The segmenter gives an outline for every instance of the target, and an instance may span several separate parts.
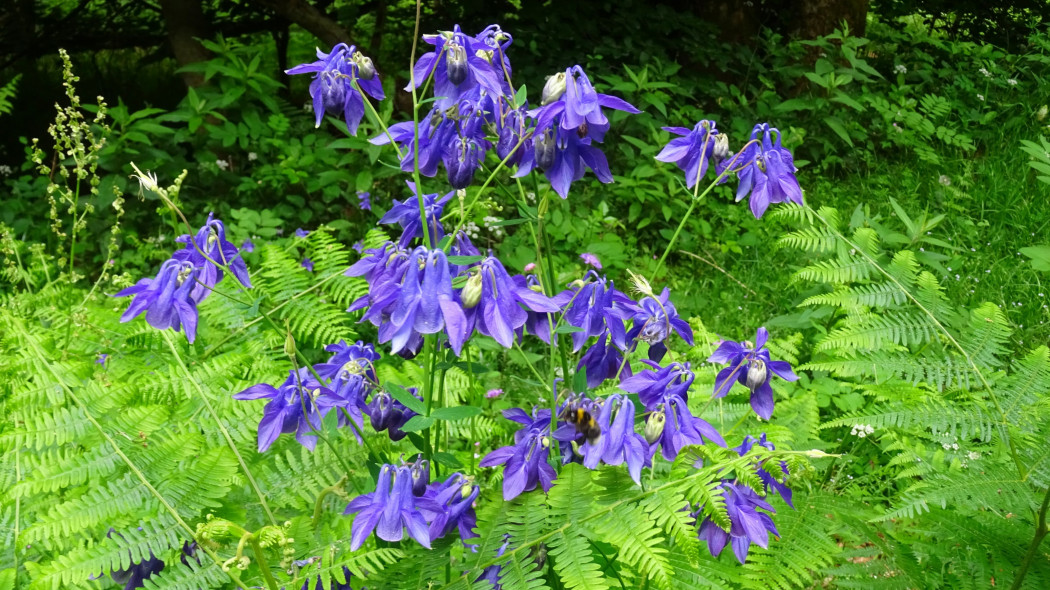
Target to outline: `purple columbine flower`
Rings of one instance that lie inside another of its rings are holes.
[[[360,210],[371,210],[370,192],[364,191],[357,191],[357,197],[359,201],[358,205]]]
[[[358,240],[352,245],[352,249],[359,253],[363,253],[364,248],[364,244],[363,240]]]
[[[381,224],[398,224],[404,229],[398,244],[403,248],[408,247],[413,239],[423,236],[423,229],[418,201],[416,196],[417,190],[414,182],[408,181],[407,184],[414,195],[401,202],[393,201],[393,207],[379,220]],[[451,191],[439,199],[437,193],[423,195],[424,209],[428,223],[429,234],[431,241],[430,247],[436,245],[444,236],[444,230],[440,220],[445,205],[454,195],[455,191]]]
[[[412,480],[410,467],[404,465],[397,467],[387,464],[382,466],[379,473],[375,492],[364,494],[351,501],[345,510],[344,514],[358,513],[352,525],[350,550],[356,551],[374,530],[378,538],[391,542],[401,541],[407,528],[409,536],[426,548],[432,547],[426,521],[422,513],[416,508],[415,497],[412,493]]]
[[[613,182],[607,159],[602,151],[591,144],[592,140],[588,137],[582,137],[575,131],[567,131],[554,124],[544,127],[537,125],[532,138],[526,141],[526,148],[514,177],[524,177],[537,168],[542,171],[554,190],[563,198],[567,198],[568,192],[572,183],[583,178],[586,169],[590,168],[601,183]]]
[[[527,491],[534,490],[538,483],[546,493],[549,490],[557,474],[548,462],[550,442],[551,413],[549,409],[534,408],[531,416],[521,409],[513,408],[503,411],[504,417],[525,426],[515,433],[515,444],[497,449],[487,454],[479,463],[479,467],[489,467],[497,465],[504,465],[504,475],[503,498],[508,501]]]
[[[791,152],[781,146],[781,133],[775,128],[770,127],[768,123],[755,125],[751,135],[751,142],[735,157],[730,156],[718,165],[719,175],[730,165],[734,166],[739,180],[736,196],[738,202],[750,193],[750,207],[755,217],[760,219],[771,203],[781,203],[790,201],[802,205],[803,199],[802,191],[795,175],[796,170]],[[777,136],[774,144],[770,138],[773,134]]]
[[[536,336],[549,345],[557,340],[557,335],[552,332],[552,320],[556,321],[557,316],[545,311],[534,311],[526,308],[527,318],[523,328],[518,330],[520,339],[524,331]],[[537,276],[533,275],[515,275],[512,279],[519,288],[526,288],[542,295],[542,286]],[[566,290],[548,299],[560,310],[572,299],[572,291]],[[530,271],[526,265],[526,272]]]
[[[495,121],[497,139],[496,148],[497,157],[502,161],[506,158],[508,167],[519,164],[526,150],[527,136],[531,133],[535,123],[534,119],[528,113],[526,104],[514,109],[505,98],[499,97],[496,103],[500,111]]]
[[[516,330],[524,326],[528,318],[526,309],[536,312],[553,313],[559,311],[558,305],[545,296],[512,279],[498,259],[489,255],[477,265],[469,269],[471,274],[458,296],[465,310],[469,334],[472,329],[493,338],[507,349],[513,346]]]
[[[393,352],[418,350],[423,335],[445,331],[457,356],[471,329],[463,310],[454,297],[448,260],[443,251],[419,246],[409,256],[403,267],[401,277],[395,280],[396,275],[385,276],[370,285],[371,306],[362,319],[371,321],[379,327],[379,342],[391,342]],[[356,268],[364,259],[347,271],[359,272],[362,268]]]
[[[499,388],[495,388],[497,389],[492,389],[486,392],[485,397],[488,399],[495,399],[499,397],[503,394],[503,390]]]
[[[658,445],[661,449],[663,457],[668,460],[674,460],[683,447],[693,444],[705,444],[709,441],[725,448],[726,442],[714,427],[702,419],[691,414],[688,405],[688,390],[695,378],[688,363],[673,363],[663,368],[653,361],[642,361],[653,368],[643,370],[619,383],[622,390],[639,395],[639,400],[650,414],[645,427],[645,438],[650,446],[650,455],[655,454]]]
[[[619,375],[623,377],[629,377],[632,373],[629,363],[624,362],[624,356],[621,350],[614,345],[609,344],[608,333],[602,333],[594,344],[585,351],[577,365],[577,369],[586,368],[586,379],[588,388],[595,388],[601,385],[606,379],[614,379]]]
[[[765,492],[768,496],[770,489],[781,496],[790,507],[794,508],[792,501],[792,489],[781,481],[790,474],[786,462],[781,461],[779,466],[782,473],[780,481],[766,469],[763,461],[756,467],[756,471],[765,486]],[[767,435],[763,432],[758,440],[749,434],[745,437],[740,446],[734,448],[740,456],[747,454],[755,445],[771,450],[775,450],[774,445],[767,440]]]
[[[318,382],[306,366],[296,371],[289,371],[289,377],[280,387],[276,388],[268,384],[257,384],[233,395],[233,399],[242,400],[268,399],[258,431],[258,452],[265,452],[280,435],[295,432],[295,439],[311,451],[315,448],[317,439],[311,432],[320,430],[323,418],[333,407],[342,407],[345,403],[326,386]]]
[[[391,396],[387,391],[380,390],[373,393],[372,399],[364,408],[365,413],[369,415],[372,427],[377,432],[387,431],[391,440],[396,441],[403,439],[407,434],[401,429],[416,413]],[[421,396],[416,388],[411,387],[406,390],[422,402]]]
[[[121,585],[126,590],[131,590],[145,587],[144,580],[150,578],[154,575],[164,570],[165,566],[164,561],[156,557],[150,549],[148,557],[147,557],[138,562],[131,562],[127,568],[121,569],[116,569],[111,572],[110,576],[117,585]]]
[[[476,172],[480,167],[487,151],[492,146],[486,137],[484,112],[477,104],[461,100],[455,119],[456,136],[451,137],[444,150],[443,161],[447,171],[447,178],[452,188],[461,189],[470,185]]]
[[[704,177],[709,166],[713,161],[717,166],[726,156],[727,144],[720,137],[714,121],[700,120],[692,130],[681,127],[663,127],[664,130],[680,136],[671,140],[655,158],[659,161],[675,163],[685,173],[687,187],[692,188]]]
[[[313,261],[309,258],[304,258],[301,263],[301,267],[305,268],[307,271],[312,272],[314,271],[314,265]]]
[[[578,64],[552,77],[545,87],[544,105],[539,109],[537,115],[537,128],[544,129],[557,119],[562,130],[575,134],[579,137],[601,142],[610,125],[608,120],[602,110],[603,107],[635,114],[641,113],[638,109],[618,97],[598,93],[583,70]]]
[[[309,73],[315,73],[310,89],[316,119],[315,126],[319,127],[325,112],[335,115],[342,114],[351,135],[356,135],[358,127],[364,115],[364,98],[355,86],[355,82],[362,91],[377,100],[383,100],[385,96],[381,83],[370,58],[365,56],[353,46],[348,46],[344,43],[338,43],[328,55],[317,49],[318,61],[297,66],[286,71],[290,75]]]
[[[554,433],[554,438],[561,441],[578,441],[578,452],[583,458],[583,465],[590,469],[596,469],[601,462],[610,465],[627,464],[629,474],[636,483],[640,483],[640,474],[642,467],[650,464],[647,444],[642,436],[634,432],[633,426],[635,414],[634,403],[627,397],[616,393],[602,400],[598,399],[588,404],[586,399],[569,400],[567,407],[570,412],[574,411],[573,404],[583,404],[594,419],[599,433],[588,432],[571,423],[564,424]]]
[[[242,251],[250,253],[254,251],[255,246],[251,239],[245,239],[240,249]]]
[[[574,346],[573,351],[578,352],[589,338],[599,336],[608,331],[614,345],[622,350],[626,349],[626,330],[624,322],[636,313],[636,305],[627,295],[615,289],[614,283],[600,276],[595,271],[589,271],[584,280],[573,282],[576,293],[564,311],[565,322],[582,330],[571,334]],[[592,280],[584,282],[587,278]]]
[[[494,590],[502,590],[502,586],[499,584],[499,580],[501,572],[501,565],[493,565],[488,567],[483,571],[481,576],[476,581],[476,583],[487,582],[491,584]],[[504,534],[504,541],[496,553],[496,557],[500,557],[504,555],[510,544],[510,534]]]
[[[579,256],[584,262],[586,264],[598,270],[602,270],[602,265],[600,261],[597,256],[591,253],[583,253]]]
[[[155,278],[142,278],[134,285],[124,289],[114,295],[115,297],[134,296],[132,302],[120,319],[121,323],[127,322],[144,312],[147,323],[154,328],[161,330],[171,328],[177,332],[184,328],[189,343],[194,342],[198,320],[197,301],[193,296],[198,275],[200,270],[188,262],[178,260],[173,258],[163,263]]]
[[[753,347],[750,342],[723,341],[717,350],[708,358],[708,362],[730,365],[718,373],[715,382],[714,397],[724,397],[731,388],[734,380],[751,390],[750,404],[757,415],[767,420],[771,417],[774,407],[774,396],[770,383],[773,373],[787,381],[794,381],[798,378],[787,361],[771,361],[769,351],[765,348],[769,334],[765,327],[760,327],[756,334],[756,343]]]
[[[627,341],[639,340],[650,345],[648,353],[649,359],[658,362],[662,359],[667,350],[665,343],[672,329],[690,346],[694,344],[691,326],[687,322],[680,318],[675,307],[669,298],[669,289],[665,287],[658,298],[648,296],[640,300],[637,305],[637,310],[633,317],[633,326],[627,334]]]
[[[482,32],[475,36],[475,40],[487,47],[478,55],[492,64],[495,71],[500,80],[502,93],[507,96],[512,95],[514,91],[510,84],[510,80],[512,71],[510,61],[506,53],[513,40],[512,35],[502,30],[498,24],[493,24],[485,28]]]
[[[455,119],[447,114],[445,109],[433,107],[429,114],[420,121],[418,154],[419,158],[419,171],[423,176],[432,177],[436,175],[438,168],[452,139],[457,135]],[[416,147],[413,121],[406,121],[389,126],[388,133],[383,133],[369,140],[373,145],[386,145],[392,140],[400,146],[402,151],[401,171],[412,172],[415,168]]]
[[[471,479],[460,473],[454,473],[442,483],[431,484],[423,495],[416,503],[429,523],[430,541],[435,541],[457,528],[461,539],[465,540],[476,536],[473,530],[476,526],[476,517],[473,507],[473,503],[479,495],[480,489]]]
[[[373,345],[358,341],[353,346],[340,339],[339,343],[326,346],[324,350],[335,353],[326,363],[314,366],[319,376],[330,381],[329,387],[343,402],[340,407],[344,408],[359,428],[363,425],[362,409],[368,396],[378,385],[378,378],[376,374],[374,363],[380,359],[380,354],[376,352]],[[339,418],[339,426],[346,426],[346,415],[340,413]]]
[[[96,357],[95,364],[103,365],[104,366],[107,360],[109,355],[106,353],[98,353]]]
[[[461,31],[459,25],[455,25],[453,31],[423,36],[424,42],[435,46],[435,50],[420,56],[413,68],[413,79],[416,88],[421,87],[430,75],[434,75],[435,108],[447,109],[465,99],[479,99],[482,91],[498,96],[504,92],[501,77],[485,53],[491,49],[486,43],[470,37]],[[413,88],[411,82],[404,90],[409,91]]]
[[[308,236],[310,232],[302,228],[298,228],[295,232],[295,236],[299,238],[304,238]]]
[[[210,294],[211,290],[223,277],[223,270],[220,265],[228,267],[238,281],[246,288],[252,288],[246,264],[239,254],[238,248],[228,241],[224,224],[210,213],[207,220],[194,237],[183,235],[176,238],[176,242],[185,244],[184,248],[175,252],[172,256],[173,259],[189,263],[200,269],[197,278],[199,283],[194,285],[193,298],[198,302],[202,301]]]
[[[725,531],[708,518],[704,519],[699,528],[698,536],[700,540],[706,541],[712,555],[717,557],[724,548],[727,542],[731,542],[734,553],[741,565],[745,562],[750,545],[754,543],[764,548],[768,548],[768,536],[770,532],[779,538],[779,534],[770,515],[776,513],[772,506],[747,486],[726,481],[721,484],[731,525],[730,531]],[[758,511],[765,510],[770,514]]]

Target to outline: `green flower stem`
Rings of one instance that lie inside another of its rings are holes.
[[[192,384],[206,408],[218,426],[227,444],[237,458],[242,470],[258,498],[271,524],[277,527],[277,522],[255,478],[235,444],[232,437],[215,410],[203,389],[185,364],[168,330],[162,330],[161,332],[172,353],[184,375]]]
[[[257,538],[257,534],[252,534],[249,538],[249,542],[255,555],[258,566],[269,589],[272,590],[278,590],[279,587],[270,570],[262,548]]]
[[[323,511],[323,504],[325,499],[329,494],[342,492],[349,476],[345,475],[334,484],[323,489],[318,494],[312,519],[312,526],[316,531]]]
[[[1019,590],[1022,586],[1024,580],[1028,570],[1038,553],[1039,547],[1044,539],[1050,531],[1047,527],[1047,513],[1050,506],[1050,488],[1048,488],[1045,494],[1037,516],[1036,530],[1033,539],[1017,572],[1011,586],[1011,590]]]

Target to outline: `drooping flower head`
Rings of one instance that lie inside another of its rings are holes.
[[[521,409],[514,408],[502,411],[505,418],[523,425],[522,429],[515,433],[515,444],[496,449],[484,457],[479,464],[480,468],[504,464],[504,475],[503,498],[508,501],[527,491],[535,489],[538,483],[545,492],[549,490],[556,475],[555,471],[548,463],[550,440],[551,413],[549,409],[534,408],[531,416]]]
[[[610,343],[607,333],[602,333],[594,344],[583,353],[577,366],[577,370],[586,369],[586,383],[589,388],[595,388],[601,385],[606,379],[615,379],[618,375],[622,378],[631,376],[632,372],[629,363],[624,361],[624,355],[621,349]]]
[[[431,484],[421,498],[418,499],[417,504],[429,523],[429,534],[432,542],[457,529],[462,541],[476,536],[473,530],[476,526],[476,518],[473,505],[481,489],[469,478],[460,473],[454,473],[443,482]]]
[[[528,113],[527,104],[514,108],[505,98],[500,98],[496,103],[500,109],[498,115],[495,119],[496,134],[498,138],[496,146],[496,154],[501,161],[507,158],[507,166],[513,166],[520,163],[524,154],[529,149],[526,145],[528,135],[532,130],[536,120]]]
[[[636,306],[637,310],[633,317],[633,326],[627,334],[627,340],[632,341],[636,339],[649,344],[649,359],[659,363],[667,349],[665,343],[672,329],[689,345],[693,345],[692,329],[686,321],[680,318],[675,307],[669,298],[669,289],[665,287],[659,297],[647,296],[640,300]]]
[[[252,386],[234,395],[233,399],[242,400],[268,399],[258,431],[258,452],[265,452],[280,435],[295,432],[295,439],[312,451],[316,445],[317,437],[309,433],[321,430],[322,419],[333,408],[346,406],[346,402],[340,398],[328,387],[318,382],[306,366],[297,371],[289,371],[289,376],[283,384],[277,388],[265,383]]]
[[[655,454],[657,447],[661,448],[663,457],[668,460],[674,460],[683,447],[693,444],[705,444],[709,441],[723,447],[727,446],[725,440],[713,426],[701,418],[693,416],[688,406],[688,390],[695,378],[688,363],[672,363],[663,368],[653,361],[643,361],[652,368],[641,371],[621,382],[619,387],[625,391],[639,394],[639,400],[650,414],[645,427],[645,437],[650,446],[650,454]]]
[[[620,349],[626,349],[626,328],[624,322],[636,313],[636,307],[633,301],[625,294],[615,289],[613,282],[607,280],[593,271],[589,271],[584,280],[576,281],[571,286],[576,292],[564,312],[565,322],[582,330],[572,333],[573,351],[577,352],[589,338],[599,336],[608,330],[613,344]]]
[[[348,46],[344,43],[339,43],[327,54],[317,49],[318,61],[297,66],[286,71],[290,75],[314,73],[314,78],[310,85],[310,89],[316,121],[315,126],[319,127],[325,112],[335,115],[342,115],[351,134],[356,135],[358,127],[364,115],[364,99],[354,84],[374,99],[381,100],[385,98],[381,83],[370,58],[365,56],[353,46]]]
[[[223,278],[223,266],[229,267],[236,279],[245,287],[252,288],[246,264],[239,254],[238,248],[226,239],[226,232],[224,224],[210,213],[207,222],[198,231],[195,236],[181,235],[175,241],[186,245],[172,255],[173,259],[189,263],[200,270],[197,279],[199,283],[194,286],[193,297],[199,303],[211,293],[211,289]]]
[[[442,160],[446,168],[448,182],[454,189],[462,189],[470,185],[476,172],[480,167],[491,144],[487,139],[484,127],[485,113],[477,104],[464,100],[459,103],[454,117],[456,133],[445,147]]]
[[[718,131],[714,121],[702,120],[691,130],[681,127],[663,127],[663,129],[681,137],[673,138],[655,158],[660,161],[674,163],[685,173],[687,187],[692,189],[705,174],[711,164],[718,164],[726,157],[728,145]]]
[[[770,515],[776,513],[772,506],[747,486],[726,481],[719,485],[723,491],[731,526],[728,533],[708,518],[704,519],[699,528],[698,535],[700,539],[707,542],[711,554],[717,557],[728,543],[732,544],[733,552],[741,564],[745,563],[750,545],[754,543],[764,548],[768,548],[769,532],[779,538],[779,534]]]
[[[486,43],[463,33],[458,24],[452,30],[433,35],[423,35],[424,42],[434,46],[434,50],[420,56],[413,68],[413,80],[416,88],[421,87],[432,73],[436,108],[446,109],[464,99],[478,100],[484,91],[498,96],[503,93],[501,74],[497,72],[489,58],[492,48]],[[404,90],[410,91],[413,87],[411,82]]]
[[[527,310],[540,313],[553,313],[559,311],[559,306],[541,293],[535,291],[512,279],[498,259],[490,255],[469,269],[470,276],[460,293],[460,300],[465,311],[469,329],[476,329],[479,333],[490,336],[506,348],[513,346],[516,331],[526,324],[528,317]]]
[[[378,384],[374,363],[380,359],[380,355],[375,350],[373,345],[358,341],[353,346],[340,339],[339,343],[326,346],[324,350],[335,353],[326,363],[316,365],[315,369],[321,377],[330,381],[330,388],[336,396],[345,401],[343,406],[359,428],[363,425],[362,409],[368,396]],[[346,415],[340,413],[339,418],[340,426],[345,426]]]
[[[413,417],[417,415],[415,411],[411,410],[395,398],[388,392],[384,390],[374,391],[371,401],[364,408],[365,413],[369,415],[372,427],[377,432],[387,431],[391,440],[398,441],[404,438],[407,434],[400,429]],[[422,400],[417,388],[411,387],[406,390],[416,398]]]
[[[788,505],[794,508],[792,501],[792,490],[782,480],[790,474],[786,462],[781,461],[779,467],[782,474],[780,480],[765,468],[765,460],[756,467],[756,471],[765,486],[765,492],[768,496],[771,489],[782,497]],[[775,450],[774,445],[767,440],[767,435],[763,432],[758,440],[750,435],[746,435],[740,446],[734,448],[740,456],[747,454],[755,445],[771,450]]]
[[[718,171],[720,175],[729,165],[736,171],[739,181],[736,196],[738,202],[750,193],[750,207],[755,217],[760,219],[771,203],[782,203],[790,201],[802,205],[803,201],[802,191],[795,175],[796,170],[791,152],[781,146],[781,133],[775,128],[770,127],[768,123],[755,125],[751,135],[751,142],[735,157],[731,155],[719,164]],[[775,144],[771,138],[775,134]]]
[[[474,38],[489,49],[480,51],[479,56],[491,63],[500,81],[503,93],[510,96],[513,92],[510,82],[512,71],[510,61],[506,51],[514,41],[511,34],[502,30],[498,24],[494,24],[487,27]]]
[[[523,154],[518,169],[514,176],[519,178],[526,176],[535,169],[541,170],[553,188],[563,199],[567,197],[571,184],[583,178],[586,169],[592,170],[599,181],[603,183],[611,183],[613,179],[607,160],[603,152],[592,144],[590,138],[581,136],[575,131],[567,131],[551,123],[545,127],[537,126],[532,138],[525,142],[526,150]]]
[[[756,333],[756,341],[754,345],[747,341],[743,342],[724,341],[708,359],[709,362],[729,365],[718,373],[715,383],[714,397],[724,397],[730,390],[734,380],[751,390],[750,403],[757,415],[767,420],[771,417],[774,406],[774,397],[770,382],[774,374],[787,381],[794,381],[798,378],[787,361],[771,361],[769,351],[765,348],[769,335],[765,327],[760,327]]]
[[[574,133],[579,137],[602,142],[610,124],[602,109],[603,107],[635,114],[642,112],[632,105],[617,97],[597,92],[581,66],[575,65],[549,79],[544,89],[544,105],[539,109],[537,127],[543,129],[557,119],[558,125],[562,130]]]
[[[649,464],[648,446],[642,436],[634,432],[633,426],[635,414],[634,405],[627,396],[615,394],[603,399],[594,400],[570,399],[561,411],[569,420],[555,432],[554,438],[561,441],[575,441],[584,466],[595,470],[601,462],[610,465],[627,464],[629,474],[636,483],[640,483],[640,474],[642,467]]]
[[[397,223],[402,227],[403,231],[398,243],[403,248],[408,247],[415,238],[423,237],[423,229],[415,184],[407,180],[407,184],[414,195],[400,202],[394,200],[393,207],[379,220],[380,224],[390,224]],[[444,236],[444,230],[440,220],[445,205],[455,194],[451,191],[439,199],[436,193],[423,195],[423,207],[428,224],[429,237],[432,243],[430,248],[437,244]]]
[[[453,294],[450,270],[446,255],[439,249],[428,249],[420,245],[408,256],[400,282],[392,281],[370,287],[371,306],[362,319],[371,321],[379,327],[379,343],[390,342],[394,353],[404,350],[417,351],[422,342],[422,335],[445,331],[454,351],[458,355],[469,332],[469,325],[462,309]]]
[[[122,315],[120,321],[127,322],[144,312],[147,323],[154,328],[161,330],[171,328],[177,332],[184,328],[189,343],[194,342],[198,320],[197,301],[193,296],[199,271],[193,264],[172,258],[163,263],[155,278],[142,278],[135,284],[116,293],[114,297],[134,296],[132,302]]]
[[[557,335],[552,332],[553,325],[552,320],[557,321],[557,316],[545,311],[534,311],[530,308],[526,309],[527,318],[523,328],[519,328],[519,338],[524,331],[538,337],[548,345],[557,341]],[[519,289],[524,288],[531,290],[539,294],[543,292],[541,283],[536,275],[516,275],[511,278]],[[560,310],[572,299],[573,291],[566,290],[549,298],[550,302],[554,304]],[[526,272],[530,271],[526,265]]]
[[[430,548],[430,536],[425,518],[416,506],[415,497],[412,493],[412,477],[410,467],[403,465],[397,467],[387,464],[380,468],[375,492],[363,494],[350,501],[343,514],[357,514],[352,525],[350,550],[354,551],[361,547],[369,535],[374,531],[377,537],[386,541],[393,542],[402,540],[406,529],[409,536],[426,548]]]
[[[364,191],[357,191],[357,197],[359,201],[358,204],[359,209],[364,210],[371,210],[370,192]]]

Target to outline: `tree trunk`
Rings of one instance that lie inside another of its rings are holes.
[[[845,22],[851,36],[863,36],[866,28],[866,17],[868,10],[868,0],[803,0],[797,3],[791,2],[787,3],[795,8],[795,17],[792,29],[795,37],[801,39],[813,39],[831,33]]]
[[[322,49],[327,50],[339,43],[349,41],[349,36],[346,30],[306,0],[255,0],[256,3],[273,11],[279,16],[300,26],[316,36],[326,46]]]
[[[169,41],[177,63],[180,67],[212,58],[211,53],[196,39],[210,37],[210,31],[202,9],[201,0],[160,0],[161,9]],[[203,73],[187,72],[180,74],[187,86],[198,87],[204,83]]]

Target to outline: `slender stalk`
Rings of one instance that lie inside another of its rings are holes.
[[[1028,550],[1021,564],[1018,569],[1013,582],[1011,586],[1011,590],[1019,590],[1029,569],[1037,554],[1041,543],[1050,531],[1047,527],[1047,513],[1050,506],[1050,488],[1048,488],[1045,494],[1037,516],[1036,530]]]
[[[229,432],[218,415],[200,384],[188,369],[174,343],[170,334],[166,329],[161,332],[180,368],[187,379],[191,382],[208,411],[218,426],[227,444],[236,457],[246,477],[257,496],[263,509],[272,525],[277,526],[277,522],[265,498],[245,460],[237,448]]]
[[[252,534],[249,538],[249,542],[256,557],[257,563],[267,585],[270,590],[278,590],[279,587],[270,570],[262,548],[259,542],[256,534]]]
[[[334,484],[323,489],[321,491],[318,495],[315,505],[312,521],[313,528],[316,529],[319,523],[323,510],[324,499],[331,493],[337,493],[341,491],[348,480],[348,476],[345,475]]]

